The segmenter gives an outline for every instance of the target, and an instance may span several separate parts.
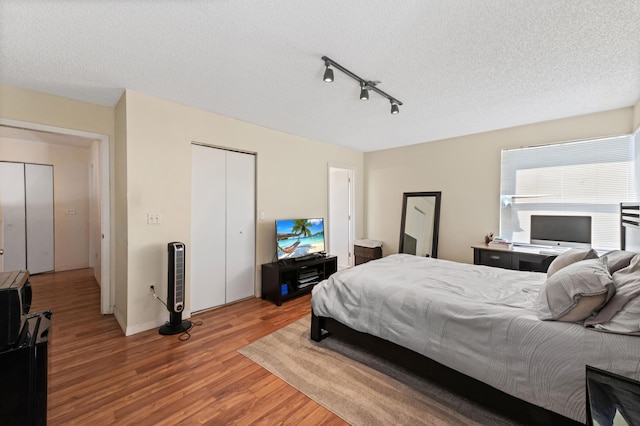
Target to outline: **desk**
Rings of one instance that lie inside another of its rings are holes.
[[[550,264],[557,255],[539,254],[540,248],[536,247],[515,246],[511,249],[490,246],[485,243],[472,246],[474,253],[474,264],[498,267],[508,269],[524,271],[546,272]]]

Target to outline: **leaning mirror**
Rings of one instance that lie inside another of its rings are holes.
[[[437,258],[438,233],[439,225],[441,191],[435,192],[409,192],[403,194],[403,199],[399,249],[399,253],[404,253]]]

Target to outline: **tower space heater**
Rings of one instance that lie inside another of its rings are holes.
[[[185,290],[185,245],[180,242],[172,242],[168,244],[168,286],[167,307],[170,313],[170,321],[160,327],[159,333],[163,335],[171,335],[183,332],[189,330],[193,324],[187,320],[182,320],[182,313],[184,308]]]

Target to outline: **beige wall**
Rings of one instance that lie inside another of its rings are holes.
[[[385,256],[397,252],[400,231],[402,196],[403,192],[424,191],[442,191],[441,217],[438,250],[439,258],[471,263],[473,259],[471,245],[483,241],[483,236],[490,231],[498,232],[499,223],[500,153],[503,148],[536,145],[630,133],[632,129],[633,107],[606,112],[552,121],[394,149],[365,153],[365,227],[366,237],[383,241],[383,252]]]
[[[77,147],[14,139],[0,137],[0,160],[40,164],[53,165],[54,197],[55,270],[59,271],[85,268],[89,266],[89,167],[91,163],[90,149]],[[67,209],[73,209],[77,214],[67,214]]]
[[[256,153],[257,175],[257,212],[265,212],[265,220],[257,220],[256,249],[256,277],[258,293],[260,288],[260,264],[273,261],[275,251],[275,219],[297,217],[327,217],[328,163],[338,163],[353,166],[356,170],[356,234],[361,235],[363,230],[362,187],[363,153],[356,151],[314,141],[224,117],[211,113],[126,90],[126,158],[121,157],[122,140],[118,141],[116,157],[119,179],[126,179],[127,200],[126,205],[127,243],[127,333],[132,333],[161,324],[169,317],[166,309],[148,294],[149,285],[154,282],[159,296],[166,297],[166,272],[167,242],[178,241],[185,243],[187,248],[187,302],[189,301],[191,170],[191,143],[195,142]],[[147,225],[146,220],[148,212],[161,213],[162,223],[157,225]],[[120,206],[121,186],[117,181],[118,202]],[[116,109],[119,122],[122,118],[120,105]],[[121,262],[122,254],[119,246],[117,263]]]
[[[114,112],[113,108],[106,107],[47,94],[0,84],[0,117],[7,119],[23,121],[108,135],[112,140],[114,127]]]
[[[640,130],[640,98],[636,104],[635,103],[634,109],[633,128],[637,130]]]

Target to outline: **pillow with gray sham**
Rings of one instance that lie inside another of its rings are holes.
[[[637,254],[633,252],[621,250],[613,250],[603,255],[607,257],[607,265],[610,273],[613,274],[618,271],[624,268],[628,267],[631,261]]]
[[[592,326],[596,329],[625,334],[632,333],[640,333],[640,255],[636,255],[627,267],[619,270],[613,274],[613,281],[616,288],[616,292],[609,302],[594,316],[585,320],[584,326]]]
[[[593,249],[572,248],[563,253],[559,255],[553,260],[548,269],[547,274],[548,278],[563,268],[574,263],[584,260],[590,259],[594,259],[598,258],[597,252]]]
[[[605,256],[604,258],[583,260],[564,267],[547,279],[538,296],[537,303],[537,316],[542,320],[554,320],[568,322],[579,322],[591,316],[601,308],[615,294],[615,289],[611,275],[608,271]]]

